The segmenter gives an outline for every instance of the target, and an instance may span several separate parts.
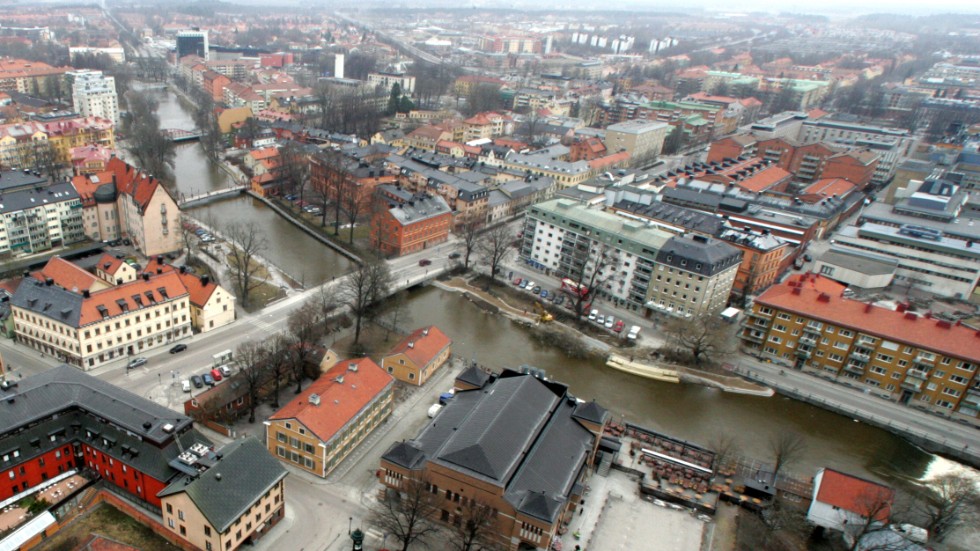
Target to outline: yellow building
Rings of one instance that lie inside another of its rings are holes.
[[[369,358],[340,361],[266,421],[266,440],[269,451],[281,460],[318,476],[325,477],[379,425],[391,415],[393,379]]]
[[[893,310],[843,297],[844,285],[815,274],[801,274],[770,288],[756,299],[745,321],[740,337],[746,347],[794,365],[798,369],[863,385],[870,392],[898,402],[937,411],[976,423],[980,405],[980,387],[976,374],[980,359],[977,331],[961,325],[910,312],[904,304]]]
[[[452,342],[438,327],[428,326],[414,331],[393,348],[391,352],[382,359],[382,368],[397,379],[406,383],[419,386],[423,384],[441,367],[450,359]]]
[[[282,465],[267,453],[259,441],[253,437],[234,441],[215,452],[197,444],[177,457],[178,469],[184,471],[157,495],[161,498],[162,520],[165,527],[198,549],[209,551],[230,551],[255,542],[282,518],[285,510],[284,479],[288,473]]]

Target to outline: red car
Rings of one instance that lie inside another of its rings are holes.
[[[516,278],[513,282],[513,284],[518,287],[523,280],[522,278]]]
[[[427,266],[431,264],[431,260],[427,259],[423,259],[419,261],[419,266],[423,266],[421,267]]]
[[[617,320],[614,325],[613,330],[618,333],[621,332],[624,328],[624,321],[622,320]]]

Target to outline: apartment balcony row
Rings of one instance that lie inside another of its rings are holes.
[[[847,372],[857,375],[864,375],[865,365],[854,361],[846,363],[843,369]]]
[[[922,388],[923,381],[918,379],[912,378],[907,378],[900,384],[901,388],[915,392],[921,392]]]
[[[906,376],[912,378],[922,381],[924,381],[928,379],[932,371],[921,369],[913,368],[906,371]]]
[[[850,354],[850,358],[866,363],[871,360],[871,351],[866,349],[860,348],[855,348]]]
[[[765,343],[765,333],[760,332],[748,330],[743,332],[742,339],[759,344]]]

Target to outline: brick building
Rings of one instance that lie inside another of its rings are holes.
[[[603,427],[610,417],[605,409],[593,402],[576,402],[565,385],[506,370],[498,375],[467,378],[466,372],[459,377],[476,383],[458,385],[456,395],[414,439],[393,444],[381,458],[379,477],[389,492],[407,492],[412,484],[422,484],[436,499],[440,521],[447,524],[465,522],[477,505],[492,508],[491,531],[497,544],[506,549],[549,549],[563,522],[571,518],[580,503],[591,468],[595,464]]]
[[[980,387],[976,374],[980,359],[977,331],[959,324],[911,312],[902,304],[895,310],[843,297],[845,285],[819,275],[809,273],[794,276],[784,283],[771,287],[756,299],[747,317],[740,337],[745,346],[769,356],[792,362],[796,368],[810,373],[838,377],[866,388],[871,392],[904,404],[911,404],[978,423],[977,415],[980,410]]]
[[[398,256],[423,250],[427,248],[447,241],[454,217],[449,206],[442,197],[423,194],[412,194],[390,185],[380,185],[373,201],[371,216],[371,233],[372,245],[386,255]]]

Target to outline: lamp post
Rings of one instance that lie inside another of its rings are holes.
[[[351,533],[352,545],[352,551],[362,551],[363,547],[364,533],[360,529],[356,529]]]
[[[349,518],[349,521],[348,534],[351,535],[352,517],[351,515]]]

